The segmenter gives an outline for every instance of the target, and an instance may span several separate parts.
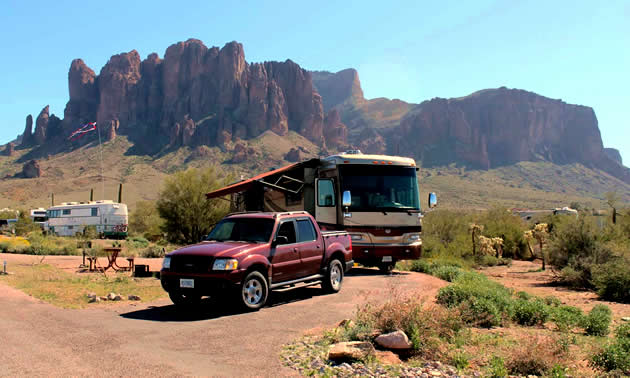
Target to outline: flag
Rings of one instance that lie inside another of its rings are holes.
[[[68,138],[68,139],[73,141],[78,139],[80,138],[87,133],[96,129],[96,122],[91,122],[84,125],[80,128],[71,133],[71,134]]]

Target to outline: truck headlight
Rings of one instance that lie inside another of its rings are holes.
[[[421,238],[421,234],[419,233],[409,233],[411,234],[406,234],[404,238],[405,242],[410,243],[412,243],[420,240]]]
[[[169,256],[165,256],[163,260],[163,266],[162,264],[163,269],[170,269],[171,257]]]
[[[215,270],[223,271],[236,270],[238,267],[238,261],[235,259],[217,259],[214,263],[212,269]]]

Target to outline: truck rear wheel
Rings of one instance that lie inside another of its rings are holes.
[[[245,310],[252,311],[258,310],[265,305],[268,295],[268,288],[267,281],[261,273],[257,271],[251,271],[245,278],[240,286],[239,303]]]
[[[335,293],[339,292],[341,288],[344,275],[344,270],[341,261],[337,259],[330,260],[323,282],[322,280],[322,289],[327,293]]]
[[[186,308],[190,308],[199,305],[201,299],[201,295],[196,293],[192,291],[183,291],[180,290],[176,291],[172,291],[168,292],[169,296],[171,300],[176,306]]]

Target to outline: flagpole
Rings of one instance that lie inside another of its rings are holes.
[[[105,192],[104,177],[103,160],[103,156],[101,140],[101,136],[100,129],[98,124],[96,124],[97,132],[98,132],[99,142],[101,172],[102,190],[102,198],[104,201],[105,197]]]

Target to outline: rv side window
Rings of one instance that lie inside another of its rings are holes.
[[[70,215],[71,213],[71,209],[63,209],[63,213],[61,214],[66,215]]]
[[[91,208],[91,216],[95,217],[98,216],[98,208]]]
[[[318,207],[335,207],[335,194],[334,190],[333,181],[329,179],[319,179],[318,182]]]

